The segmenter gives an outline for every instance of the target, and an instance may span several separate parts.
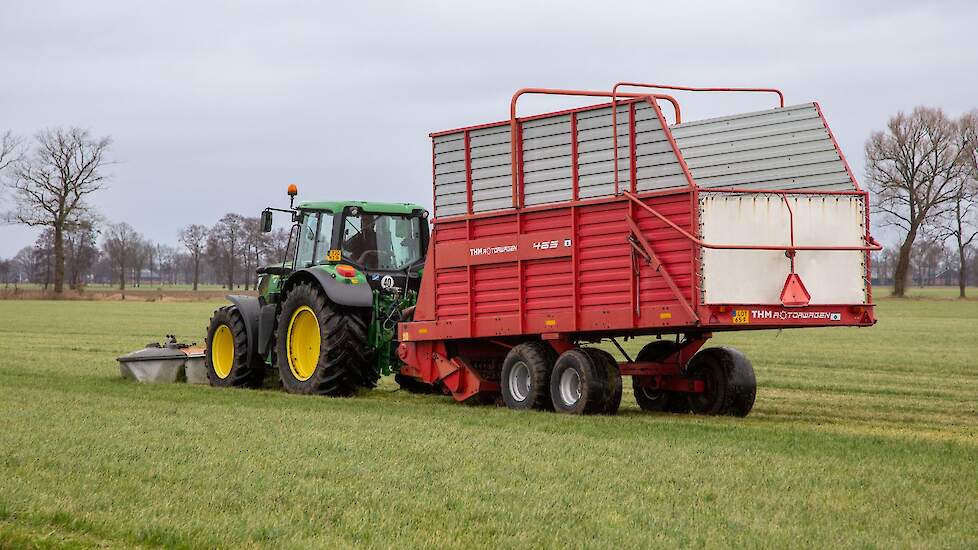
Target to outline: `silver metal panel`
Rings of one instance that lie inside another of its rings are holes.
[[[472,190],[478,190],[500,188],[505,188],[511,192],[512,181],[510,176],[507,173],[506,175],[490,178],[473,179],[472,184]]]
[[[646,176],[645,169],[637,169],[637,178],[636,187],[638,191],[645,191],[658,190],[687,187],[688,183],[684,174],[680,173],[676,175],[670,175],[651,178]]]
[[[445,195],[451,195],[457,193],[464,193],[466,188],[466,184],[464,180],[456,183],[447,184],[443,184],[438,187],[438,192],[435,199],[437,199]]]
[[[838,175],[844,174],[844,171],[839,171],[835,161],[797,166],[791,166],[760,171],[701,178],[694,178],[699,186],[705,188],[713,188],[727,186],[736,186],[746,184],[755,184],[766,183],[768,188],[780,189],[780,184],[786,184],[791,183],[797,179],[809,176]]]
[[[524,152],[529,151],[563,145],[570,145],[571,141],[569,131],[568,133],[558,134],[525,141],[524,140],[523,147]]]
[[[571,166],[571,160],[568,155],[563,157],[554,157],[531,161],[524,161],[524,167],[523,171],[525,176],[535,172],[551,170],[557,168],[565,168],[569,170]]]
[[[531,186],[536,182],[556,180],[565,180],[569,189],[571,186],[572,168],[569,166],[544,170],[540,170],[528,173],[524,173],[524,194],[531,192],[535,192]]]
[[[511,148],[508,140],[505,143],[485,146],[475,146],[471,147],[470,159],[476,159],[493,156],[504,156],[508,159],[511,153]]]
[[[466,213],[467,209],[467,205],[464,203],[454,205],[449,205],[438,207],[436,210],[437,213],[436,216],[449,216],[458,215]]]
[[[508,123],[471,130],[469,133],[470,139],[493,135],[502,134],[509,135],[511,130]]]
[[[524,124],[522,128],[522,138],[524,142],[536,138],[560,134],[568,134],[570,131],[570,116],[557,117],[564,120],[560,122],[553,122],[548,124],[532,126]],[[539,120],[531,122],[541,122]],[[550,119],[542,119],[550,121]]]
[[[464,161],[465,156],[465,152],[462,148],[456,151],[448,151],[441,153],[436,153],[435,160],[436,165],[459,161]]]
[[[436,163],[435,170],[435,174],[445,174],[453,172],[464,172],[465,168],[465,164],[464,159],[459,161],[446,162],[439,164]]]
[[[561,182],[560,189],[541,193],[527,194],[524,195],[524,201],[525,205],[530,206],[558,202],[568,201],[572,199],[572,191],[565,183]]]
[[[465,182],[465,173],[464,172],[454,172],[446,174],[436,174],[435,178],[436,196],[437,196],[439,187],[443,185],[461,182]]]
[[[612,174],[614,170],[613,166],[614,160],[609,160],[602,162],[596,162],[579,165],[578,171],[579,176],[583,176],[595,174],[606,173]],[[619,180],[623,179],[621,173],[629,169],[630,161],[628,155],[618,158]]]
[[[672,127],[676,139],[728,131],[735,131],[762,126],[777,125],[805,119],[821,119],[812,102],[798,105],[764,110],[708,119],[686,122]]]
[[[828,138],[828,131],[821,127],[816,129],[767,135],[754,138],[742,139],[735,141],[722,141],[700,145],[690,145],[687,141],[682,150],[684,158],[689,162],[700,157],[754,150],[782,146],[788,146],[814,142],[823,143],[824,138]]]
[[[567,144],[524,151],[522,156],[524,165],[528,162],[554,158],[566,158],[568,163],[570,162],[571,146],[568,142]]]
[[[695,181],[701,188],[734,187],[765,189],[849,190],[856,189],[814,103],[804,104],[685,123],[672,127],[673,134]]]
[[[512,204],[511,197],[508,196],[504,198],[492,199],[473,199],[473,211],[477,213],[482,212],[512,208]]]
[[[507,164],[508,165],[493,166],[484,168],[474,169],[471,170],[471,175],[473,182],[488,178],[493,178],[501,176],[511,177],[511,166]]]

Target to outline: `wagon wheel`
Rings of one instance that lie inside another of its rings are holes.
[[[508,408],[520,410],[531,409],[552,410],[553,406],[549,393],[550,389],[550,379],[556,359],[556,353],[550,345],[541,341],[529,341],[515,346],[509,351],[504,359],[500,381],[502,398]]]
[[[609,382],[608,371],[602,359],[597,359],[585,350],[577,348],[566,351],[560,355],[551,376],[550,391],[554,407],[557,412],[572,414],[599,414],[607,412],[614,392]]]
[[[688,395],[689,406],[694,413],[705,415],[725,415],[745,417],[753,407],[756,395],[756,381],[753,368],[746,356],[734,348],[719,347],[701,350],[690,361],[687,368],[688,377],[703,381],[705,388],[703,393],[692,393]]]
[[[633,391],[637,403],[642,410],[658,412],[688,413],[690,409],[685,395],[675,392],[648,388],[641,385],[638,377],[632,376]],[[678,343],[665,340],[655,340],[644,346],[637,356],[636,360],[642,362],[658,362],[675,353],[680,347]]]
[[[607,374],[608,388],[608,395],[604,412],[606,414],[613,415],[617,414],[621,402],[623,386],[617,360],[607,351],[597,348],[580,348],[586,353],[598,364],[603,365]]]

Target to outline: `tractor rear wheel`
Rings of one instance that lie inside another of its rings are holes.
[[[277,365],[284,388],[291,393],[337,396],[350,396],[360,387],[374,387],[379,376],[369,359],[366,322],[356,311],[332,304],[320,290],[307,283],[299,283],[286,296],[279,316],[276,337]]]
[[[633,392],[637,403],[643,411],[689,413],[689,406],[686,396],[681,393],[647,388],[641,385],[639,377],[632,377]],[[659,362],[670,356],[678,350],[680,345],[675,342],[666,340],[654,340],[642,348],[635,360],[641,362]]]
[[[206,345],[205,364],[210,385],[221,387],[261,387],[265,372],[265,365],[257,358],[248,356],[248,337],[243,318],[235,306],[224,306],[215,311],[210,321],[206,336]]]
[[[622,398],[623,386],[617,360],[608,352],[602,349],[596,348],[581,348],[584,352],[588,354],[596,364],[603,365],[607,374],[608,386],[609,393],[603,414],[613,415],[617,414]]]
[[[735,349],[727,347],[716,347],[699,351],[690,361],[687,367],[687,377],[704,381],[705,391],[701,393],[692,393],[688,395],[690,407],[694,413],[705,415],[726,415],[744,417],[751,411],[756,395],[756,381],[753,367],[745,355]]]
[[[557,358],[555,350],[546,342],[538,341],[528,341],[511,348],[504,359],[500,381],[503,400],[508,408],[519,410],[531,409],[552,410],[552,401],[549,395],[551,373]]]
[[[551,376],[550,391],[554,407],[557,412],[572,414],[600,414],[606,411],[613,392],[609,382],[607,369],[601,360],[596,360],[587,352],[578,348],[569,350],[560,355]]]

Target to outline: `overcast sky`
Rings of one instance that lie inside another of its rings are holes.
[[[83,1],[2,0],[0,7],[0,127],[28,136],[42,128],[75,125],[113,138],[111,184],[91,201],[108,221],[127,221],[152,240],[175,244],[177,228],[190,223],[211,224],[226,211],[255,215],[266,205],[284,205],[286,184],[297,183],[302,197],[431,203],[430,131],[508,118],[509,97],[516,88],[530,86],[606,89],[617,80],[728,86],[766,85],[783,88],[788,104],[817,100],[858,177],[863,175],[863,141],[895,112],[923,104],[941,107],[953,115],[978,106],[978,2],[703,2],[480,2],[466,3]],[[683,96],[685,120],[771,107],[770,96]],[[10,256],[33,240],[31,230],[0,225],[0,257]],[[567,105],[538,100],[522,105],[521,114]]]

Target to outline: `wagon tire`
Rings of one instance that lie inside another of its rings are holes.
[[[560,413],[586,415],[600,414],[606,411],[613,392],[609,385],[608,372],[602,360],[597,361],[587,352],[581,349],[571,349],[560,355],[551,376],[550,391],[555,411]]]
[[[290,393],[323,395],[337,397],[353,395],[359,387],[374,388],[379,375],[370,359],[367,347],[367,324],[358,311],[333,304],[318,288],[306,283],[300,283],[290,290],[284,300],[277,324],[276,345],[276,361],[283,387]]]
[[[688,413],[690,409],[686,395],[676,392],[648,388],[640,384],[641,377],[632,376],[632,382],[633,392],[636,402],[643,411],[659,412]],[[654,340],[642,348],[635,360],[641,362],[659,362],[678,350],[680,346],[676,342],[665,340]]]
[[[516,410],[536,409],[541,410],[552,410],[552,401],[550,397],[550,378],[558,355],[548,343],[540,341],[528,341],[513,347],[507,354],[503,362],[500,383],[503,401],[508,408]]]
[[[752,364],[743,353],[733,348],[725,347],[716,347],[699,351],[690,361],[687,367],[687,376],[695,380],[702,380],[705,385],[705,391],[701,393],[692,393],[688,395],[689,406],[695,414],[708,415],[724,415],[744,417],[751,411],[756,398],[756,379]]]
[[[205,364],[210,385],[218,387],[239,387],[256,388],[262,385],[265,373],[265,365],[260,359],[254,356],[249,357],[247,330],[242,316],[236,306],[223,306],[215,311],[209,322],[205,340],[206,349]]]
[[[603,365],[606,373],[606,377],[608,394],[605,408],[602,412],[609,415],[614,415],[618,412],[621,402],[623,390],[623,385],[617,361],[609,352],[598,348],[580,348],[586,353],[598,364]]]

